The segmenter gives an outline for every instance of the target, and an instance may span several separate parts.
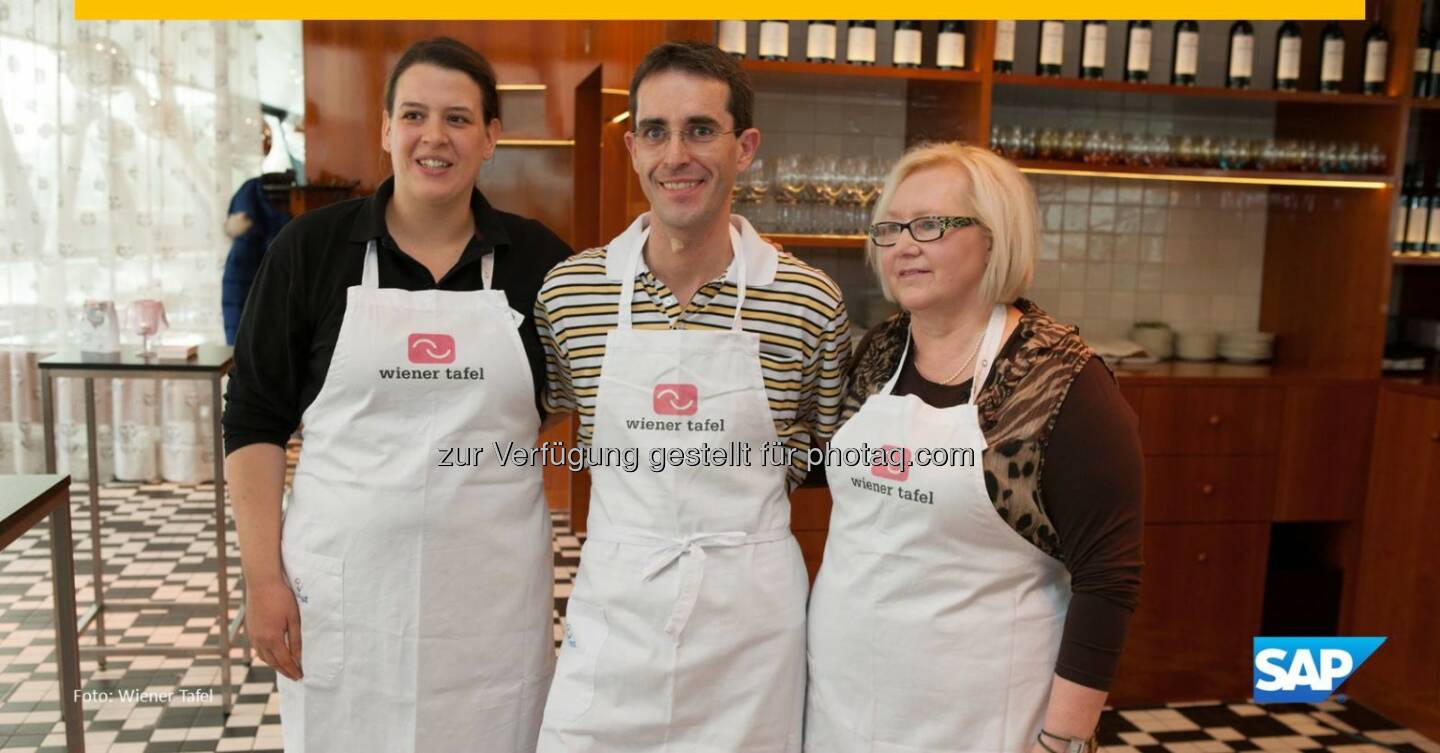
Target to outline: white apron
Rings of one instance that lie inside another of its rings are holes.
[[[610,245],[610,254],[626,254],[618,328],[608,333],[597,399],[593,444],[597,447],[640,448],[641,470],[635,474],[613,467],[593,467],[589,529],[574,590],[568,603],[565,635],[538,745],[542,753],[786,753],[799,750],[804,696],[804,613],[808,579],[799,547],[790,532],[785,466],[761,467],[762,444],[778,440],[762,376],[758,335],[740,329],[746,279],[741,233],[732,230],[732,279],[737,281],[739,302],[730,331],[638,330],[631,327],[631,301],[648,231],[623,235]],[[722,447],[733,441],[752,445],[754,467],[680,467],[652,473],[648,464],[652,448]],[[644,419],[678,424],[657,429],[637,427]],[[744,225],[744,243],[764,243]]]
[[[1027,753],[1042,725],[1070,595],[1069,576],[1062,564],[1022,538],[995,512],[984,483],[981,453],[986,446],[974,402],[1001,345],[1006,307],[996,306],[983,337],[968,403],[945,409],[932,408],[913,395],[891,395],[905,359],[903,354],[894,375],[835,435],[831,448],[899,446],[914,452],[922,447],[973,448],[974,466],[924,467],[826,467],[834,505],[825,555],[814,589],[809,615],[809,675],[805,751],[819,753]]]
[[[346,313],[322,391],[304,414],[305,436],[281,539],[284,564],[301,611],[303,681],[296,683],[277,676],[286,753],[503,753],[532,751],[553,664],[553,560],[550,524],[539,467],[500,466],[492,443],[532,447],[539,431],[530,369],[517,328],[524,317],[508,307],[503,291],[409,291],[379,288],[375,242],[367,247],[362,284],[348,289]],[[484,258],[487,289],[492,257]]]

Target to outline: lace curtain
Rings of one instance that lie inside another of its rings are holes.
[[[249,22],[78,22],[71,0],[0,0],[0,281],[0,472],[38,472],[43,466],[36,357],[73,344],[81,306],[87,299],[112,300],[122,314],[130,300],[156,298],[166,305],[170,334],[223,342],[218,288],[229,241],[221,231],[230,197],[243,180],[258,174],[261,163],[254,24]],[[210,390],[205,382],[110,380],[97,383],[102,478],[198,480],[210,478]],[[57,394],[58,446],[61,471],[85,475],[82,390],[78,381],[62,379]]]

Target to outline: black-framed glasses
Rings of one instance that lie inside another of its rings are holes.
[[[705,145],[715,142],[722,136],[739,133],[738,130],[722,131],[711,125],[701,124],[691,124],[674,131],[656,125],[644,126],[636,130],[636,138],[640,144],[648,148],[659,148],[665,146],[673,135],[678,133],[683,143],[694,145]]]
[[[930,242],[940,239],[948,229],[967,227],[980,224],[979,218],[964,216],[928,216],[916,218],[907,223],[893,222],[880,222],[869,225],[868,234],[876,246],[889,247],[898,243],[903,232],[908,229],[912,237],[917,242]]]

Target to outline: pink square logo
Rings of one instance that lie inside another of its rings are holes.
[[[882,464],[871,465],[872,475],[889,480],[902,482],[908,480],[909,470],[913,463],[911,450],[895,445],[884,445],[882,449],[883,453]]]
[[[670,383],[656,385],[653,392],[653,409],[656,414],[665,415],[677,415],[686,416],[695,414],[698,408],[698,388],[693,384]]]
[[[444,364],[453,363],[456,355],[454,339],[451,335],[428,333],[411,333],[409,337],[408,352],[410,362],[418,364]]]

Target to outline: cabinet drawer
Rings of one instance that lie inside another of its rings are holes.
[[[1266,387],[1146,387],[1142,396],[1141,423],[1142,444],[1147,455],[1251,455],[1273,453],[1278,445],[1283,394],[1281,389]]]
[[[1146,458],[1145,520],[1150,523],[1211,522],[1268,522],[1272,517],[1276,477],[1273,457],[1265,456],[1162,456]]]

